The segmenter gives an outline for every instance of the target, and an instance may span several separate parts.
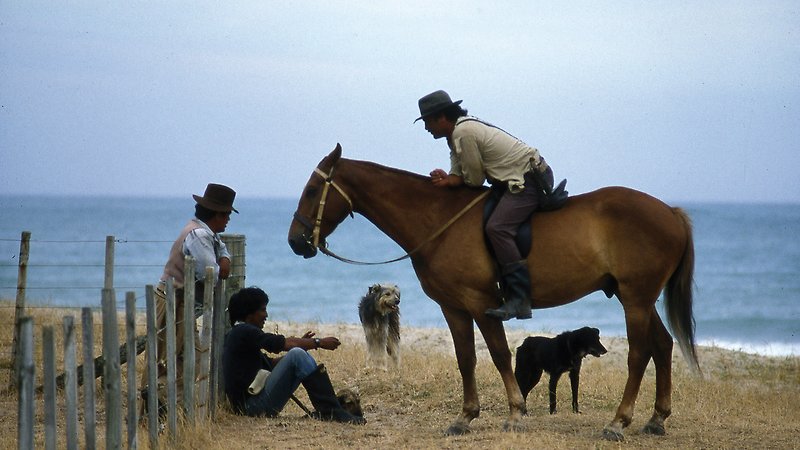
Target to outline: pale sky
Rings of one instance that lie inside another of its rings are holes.
[[[401,1],[69,2],[0,0],[0,194],[183,196],[201,192],[208,181],[229,184],[243,197],[298,197],[314,166],[340,141],[345,157],[372,161],[419,173],[450,166],[446,143],[432,139],[416,119],[418,97],[443,88],[474,115],[501,127],[539,149],[574,195],[610,185],[625,185],[669,201],[800,202],[800,3],[794,1],[658,1]]]

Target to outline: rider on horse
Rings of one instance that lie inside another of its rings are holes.
[[[553,174],[551,168],[540,155],[539,151],[499,128],[468,115],[466,110],[460,107],[461,100],[454,102],[445,91],[439,90],[425,96],[418,101],[421,116],[414,121],[423,120],[427,131],[436,139],[445,137],[450,151],[451,167],[449,173],[441,169],[434,169],[430,174],[433,184],[438,187],[452,187],[464,184],[474,187],[482,186],[486,180],[496,188],[502,189],[502,196],[485,225],[485,231],[499,266],[505,290],[505,303],[499,308],[486,310],[486,315],[502,320],[531,318],[531,282],[527,262],[516,245],[515,239],[519,226],[530,219],[531,214],[540,206],[540,191],[551,192],[553,187]]]

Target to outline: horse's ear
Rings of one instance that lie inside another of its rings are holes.
[[[332,158],[332,162],[336,163],[341,156],[342,149],[340,143],[337,143],[335,149],[329,154],[329,158]]]

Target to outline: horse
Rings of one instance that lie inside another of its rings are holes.
[[[611,422],[603,428],[604,439],[619,441],[624,439],[623,429],[631,424],[641,381],[651,358],[655,362],[656,388],[654,411],[642,432],[665,435],[665,421],[671,413],[672,338],[654,307],[663,289],[668,322],[692,371],[699,374],[695,343],[692,304],[694,246],[690,219],[682,208],[672,207],[649,195],[626,187],[608,187],[569,197],[561,209],[532,215],[532,240],[528,260],[532,281],[532,309],[552,308],[572,302],[598,290],[610,297],[616,296],[624,310],[628,340],[627,379],[621,401]],[[429,177],[364,161],[343,158],[340,144],[320,161],[304,188],[289,229],[288,242],[294,253],[309,259],[320,251],[328,254],[326,239],[348,215],[361,214],[406,251],[425,294],[439,305],[452,336],[463,389],[462,411],[445,431],[446,436],[464,434],[481,411],[475,375],[476,359],[473,321],[481,333],[504,385],[510,411],[503,427],[505,431],[523,431],[522,417],[526,406],[512,369],[511,354],[502,321],[484,315],[487,309],[498,307],[501,301],[496,290],[497,270],[483,237],[482,208],[487,187],[471,188],[466,186],[444,189],[433,186]]]

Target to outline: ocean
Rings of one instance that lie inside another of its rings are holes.
[[[144,286],[157,283],[172,241],[195,210],[192,198],[57,197],[0,195],[0,299],[14,300],[16,293],[20,236],[23,231],[31,231],[27,300],[29,306],[99,307],[104,278],[105,236],[116,238],[114,282],[118,305],[124,309],[125,292],[134,291],[140,308],[144,308]],[[741,204],[687,203],[674,205],[686,209],[693,221],[696,257],[694,310],[697,336],[698,343],[768,355],[800,355],[800,204]],[[278,321],[358,324],[357,304],[371,283],[393,282],[401,287],[401,326],[447,328],[438,306],[422,292],[409,260],[383,265],[362,266],[346,264],[321,254],[310,260],[294,255],[287,244],[288,228],[298,200],[294,199],[237,198],[236,205],[241,214],[233,214],[226,233],[246,236],[246,284],[262,287],[270,296],[269,317]],[[569,305],[546,310],[535,310],[533,320],[506,322],[508,328],[547,333],[556,333],[589,325],[601,329],[601,336],[625,336],[624,316],[618,300],[596,293]],[[404,255],[402,249],[360,215],[343,222],[328,240],[332,251],[354,260],[381,261]]]

